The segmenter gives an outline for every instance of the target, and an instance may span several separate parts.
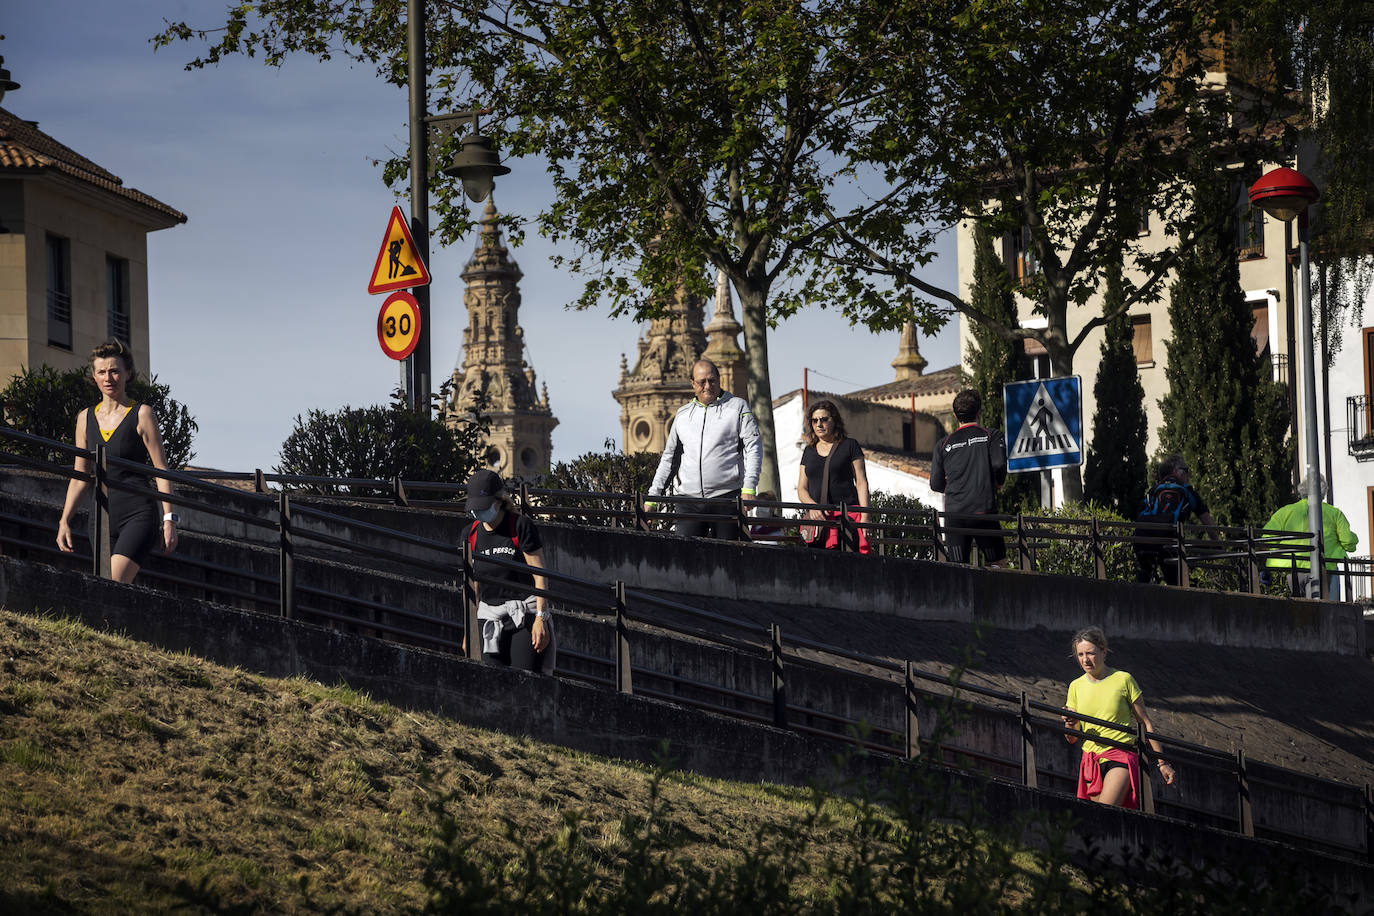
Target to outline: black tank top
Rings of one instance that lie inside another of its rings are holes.
[[[107,450],[107,455],[151,466],[151,459],[137,427],[138,402],[134,401],[107,441],[103,437],[96,415],[96,406],[88,409],[87,448],[94,452],[97,445],[103,442]],[[151,489],[152,483],[150,478],[132,469],[118,467],[111,463],[109,469],[109,479],[129,485]],[[111,488],[109,496],[111,514],[120,514],[116,507],[132,508],[145,502],[145,497]]]

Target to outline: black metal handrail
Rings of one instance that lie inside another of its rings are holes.
[[[171,500],[181,505],[277,532],[279,612],[282,616],[308,616],[330,624],[347,624],[451,652],[462,645],[452,637],[403,626],[407,621],[456,635],[475,631],[476,610],[469,584],[480,581],[465,545],[461,553],[450,544],[294,503],[289,493],[279,492],[276,499],[201,480],[191,475],[133,464],[135,472],[171,480],[185,488]],[[547,577],[550,587],[539,592],[555,602],[578,606],[596,616],[614,618],[617,645],[612,658],[602,661],[615,669],[614,687],[633,694],[635,675],[673,680],[673,674],[634,667],[631,649],[635,633],[655,631],[681,635],[767,660],[771,669],[771,696],[749,696],[749,701],[771,709],[774,725],[861,742],[865,746],[891,751],[901,733],[886,729],[887,743],[798,724],[798,714],[857,730],[859,723],[829,711],[798,706],[788,699],[787,670],[801,666],[887,685],[898,684],[904,692],[907,717],[904,754],[910,758],[933,746],[916,728],[916,711],[920,702],[945,702],[964,693],[993,703],[960,700],[960,708],[975,716],[1018,719],[1023,740],[1020,760],[1002,757],[980,747],[961,747],[948,740],[938,747],[942,753],[1021,771],[1027,785],[1037,785],[1042,768],[1036,763],[1035,736],[1073,734],[1056,717],[1065,715],[1111,727],[1116,725],[1014,694],[917,669],[914,665],[806,639],[785,640],[778,624],[765,628],[624,585],[599,583],[501,558],[484,558],[496,567],[516,567]],[[422,572],[462,591],[463,620],[436,617],[387,603],[294,582],[299,542],[309,541]],[[1233,821],[1240,832],[1254,835],[1250,766],[1244,757],[1137,729],[1136,740],[1118,745],[1137,747],[1150,759],[1149,738],[1166,746],[1168,756],[1198,769],[1216,771],[1237,781],[1237,801]],[[1305,795],[1314,795],[1301,784],[1321,785],[1348,798],[1345,802],[1326,800],[1374,823],[1374,809],[1369,790],[1264,764],[1269,770],[1290,775]],[[388,539],[450,557],[432,562],[357,539]],[[298,596],[393,616],[387,621],[299,603]],[[770,720],[688,696],[658,694],[679,702],[760,721]],[[692,689],[739,701],[743,692],[726,684],[693,684]],[[1374,857],[1374,842],[1367,836],[1364,845],[1337,847],[1344,852]],[[301,523],[310,519],[349,532],[346,536],[314,530]],[[250,572],[217,567],[220,572],[239,575],[259,585],[271,580]],[[258,511],[259,515],[205,501],[204,494]],[[228,591],[222,586],[161,574],[212,591]],[[685,616],[705,626],[684,626],[663,613]],[[1042,520],[1031,517],[1016,522],[1033,533]],[[939,683],[949,691],[939,692],[917,687],[918,681]],[[1096,524],[1089,534],[1070,532],[1080,541],[1103,535]],[[42,468],[71,477],[85,476],[51,464]],[[26,519],[16,522],[50,531],[55,526]],[[37,439],[0,428],[0,437]],[[468,655],[481,654],[477,639],[467,644]],[[1226,812],[1207,811],[1209,819],[1227,818]],[[1146,785],[1146,810],[1153,810],[1152,795]],[[743,632],[741,638],[724,634],[726,627]],[[1187,805],[1168,803],[1173,810],[1188,812]],[[1072,781],[1072,774],[1050,773],[1057,778]],[[168,498],[146,487],[149,497]],[[591,601],[577,597],[578,593],[596,596]],[[51,545],[32,545],[51,553]],[[58,444],[37,440],[47,448]],[[14,457],[0,450],[0,459]]]

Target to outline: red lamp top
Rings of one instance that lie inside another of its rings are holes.
[[[1251,205],[1262,209],[1271,215],[1285,222],[1291,221],[1319,198],[1320,192],[1310,180],[1300,173],[1287,167],[1280,167],[1267,172],[1250,187],[1249,194]]]

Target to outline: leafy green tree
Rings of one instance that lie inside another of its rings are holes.
[[[1295,4],[1280,0],[1256,0],[1243,6],[1236,37],[1239,44],[1265,67],[1251,80],[1258,84],[1268,83],[1294,91],[1302,101],[1298,110],[1315,114],[1289,127],[1287,140],[1311,142],[1320,152],[1317,174],[1309,175],[1323,187],[1313,226],[1313,248],[1322,255],[1313,272],[1320,274],[1320,291],[1312,291],[1320,337],[1326,336],[1328,359],[1340,350],[1343,327],[1360,325],[1363,303],[1374,276],[1367,254],[1374,227],[1374,158],[1369,155],[1370,138],[1374,135],[1374,14],[1368,0],[1332,0],[1318,4]]]
[[[1092,437],[1086,460],[1085,495],[1087,499],[1110,507],[1123,519],[1133,519],[1146,488],[1148,474],[1146,450],[1148,428],[1143,389],[1136,366],[1130,316],[1121,312],[1107,323],[1094,390],[1096,406],[1092,421]],[[1108,271],[1103,312],[1116,312],[1124,291],[1118,265]]]
[[[294,429],[282,445],[276,474],[375,480],[403,479],[448,482],[464,482],[480,465],[482,439],[487,432],[486,420],[477,414],[458,421],[454,428],[409,407],[404,391],[396,389],[389,405],[360,408],[345,407],[333,412],[311,410],[304,416],[297,415]],[[444,392],[432,396],[437,403],[443,403]]]
[[[558,462],[541,485],[548,489],[570,490],[582,492],[641,494],[648,491],[657,468],[659,456],[653,453],[626,454],[618,449],[614,440],[609,438],[603,442],[604,452],[588,452],[568,462]]]
[[[1237,98],[1208,86],[1201,79],[1212,59],[1207,43],[1237,12],[1230,0],[1189,3],[1149,0],[1128,5],[1094,0],[993,0],[947,8],[906,0],[893,13],[893,35],[906,31],[906,43],[915,47],[933,33],[944,50],[924,70],[896,64],[877,76],[885,89],[873,104],[882,121],[860,154],[885,169],[896,185],[909,181],[910,190],[849,239],[872,264],[909,284],[931,303],[959,312],[1011,342],[1031,336],[1045,345],[1055,377],[1072,376],[1076,354],[1090,335],[1121,311],[1160,298],[1162,280],[1198,238],[1188,205],[1193,163],[1225,150],[1228,158],[1246,167],[1274,154],[1280,138],[1260,130],[1271,113],[1256,99],[1247,117],[1234,117]],[[987,221],[993,234],[1017,243],[1021,310],[1044,318],[1044,328],[1022,328],[920,275],[922,265],[889,248],[901,227],[890,219],[897,213],[950,226],[973,216]],[[1093,300],[1108,265],[1120,257],[1130,282],[1114,312],[1081,312],[1070,327],[1069,310]],[[1149,212],[1160,229],[1143,245],[1134,220],[1120,218]],[[1080,499],[1082,480],[1076,468],[1065,473],[1065,496]]]
[[[23,368],[0,393],[0,404],[3,408],[3,424],[12,429],[74,445],[75,418],[81,410],[99,403],[100,397],[87,368],[60,370],[44,364],[37,369]],[[128,382],[127,393],[131,400],[148,404],[155,412],[163,441],[165,457],[170,468],[183,470],[194,457],[193,438],[199,426],[185,406],[171,397],[170,388],[153,376],[147,381],[140,374]],[[71,463],[71,457],[59,451],[6,442],[4,448],[13,452],[64,464]]]
[[[437,109],[491,107],[504,119],[488,128],[513,154],[545,157],[557,198],[538,218],[539,231],[578,250],[559,261],[589,278],[577,303],[583,308],[607,300],[614,311],[645,317],[653,302],[681,288],[709,293],[708,266],[726,272],[740,301],[750,380],[747,398],[761,428],[765,455],[759,489],[779,491],[767,348],[769,325],[809,303],[841,302],[868,313],[879,327],[896,328],[912,317],[930,331],[944,320],[932,312],[892,306],[884,278],[871,276],[867,264],[835,256],[838,226],[874,222],[871,194],[855,203],[854,187],[875,174],[848,156],[855,140],[881,125],[872,110],[884,66],[920,70],[934,43],[893,39],[894,10],[888,0],[699,0],[588,0],[578,3],[508,0],[499,4],[428,3],[428,67]],[[397,85],[405,81],[401,4],[265,0],[231,5],[225,29],[212,32],[173,22],[155,39],[159,46],[185,39],[207,44],[195,68],[237,53],[258,54],[277,66],[293,51],[320,57],[341,54],[376,65],[381,76]],[[931,234],[901,213],[889,219],[888,248],[907,261],[927,259]],[[450,178],[435,182],[441,237],[447,242],[471,225]],[[404,155],[390,162],[385,174],[393,183],[404,181]],[[921,124],[922,99],[912,98],[905,114]]]
[[[1271,380],[1269,363],[1258,356],[1252,337],[1253,314],[1240,285],[1238,264],[1233,241],[1234,198],[1223,175],[1198,184],[1197,207],[1204,215],[1218,210],[1231,216],[1217,231],[1210,232],[1181,264],[1170,300],[1171,340],[1167,343],[1169,392],[1160,403],[1163,411],[1162,452],[1183,454],[1190,466],[1192,483],[1202,494],[1219,525],[1261,525],[1290,492],[1290,444],[1287,440],[1287,406],[1284,386]]]

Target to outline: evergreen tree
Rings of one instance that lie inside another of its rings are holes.
[[[1094,391],[1096,406],[1092,421],[1092,437],[1086,461],[1085,498],[1109,506],[1125,519],[1132,519],[1146,488],[1147,476],[1146,442],[1148,430],[1143,388],[1136,367],[1131,320],[1123,311],[1107,324]],[[1103,309],[1108,314],[1119,309],[1124,296],[1120,262],[1109,266]]]
[[[1003,383],[1019,380],[1026,373],[1018,344],[1008,341],[982,323],[970,323],[972,341],[965,354],[965,382],[982,397],[982,425],[992,430],[1002,430],[1004,425]],[[985,222],[978,222],[974,232],[975,257],[973,282],[969,298],[976,308],[1007,326],[1016,327],[1019,321],[1007,271],[994,250],[990,231]],[[1015,515],[1029,500],[1038,505],[1038,488],[1033,474],[1011,474],[998,494],[998,507],[1001,512]]]
[[[1161,402],[1164,420],[1160,446],[1165,453],[1181,453],[1190,464],[1193,485],[1201,492],[1218,524],[1262,525],[1275,508],[1288,500],[1290,468],[1286,398],[1282,385],[1271,380],[1269,364],[1257,355],[1252,337],[1253,314],[1241,288],[1234,239],[1234,198],[1224,175],[1197,182],[1195,215],[1230,211],[1217,229],[1207,231],[1191,254],[1181,261],[1170,301],[1171,340],[1167,343],[1169,392]]]

